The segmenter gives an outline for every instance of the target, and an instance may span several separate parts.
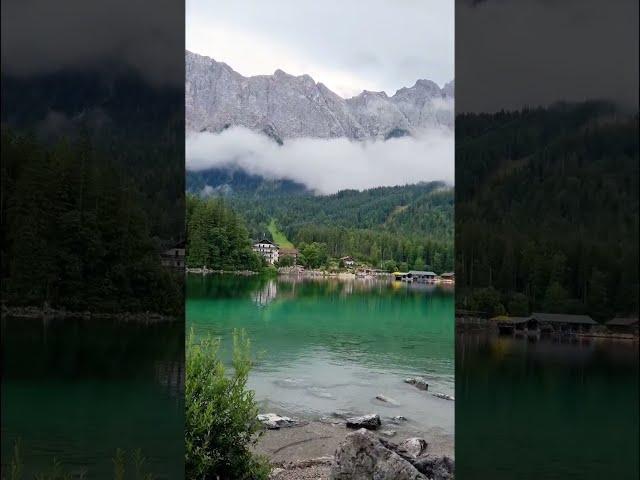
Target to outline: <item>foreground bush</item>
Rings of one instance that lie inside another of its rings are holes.
[[[250,447],[255,443],[262,428],[256,417],[258,413],[253,391],[247,389],[246,384],[251,366],[250,343],[243,333],[233,332],[233,372],[228,374],[219,356],[220,346],[219,340],[208,337],[196,343],[192,332],[188,338],[185,389],[185,457],[186,479],[191,480],[244,479],[258,480],[267,478],[270,470],[266,460],[252,454]]]

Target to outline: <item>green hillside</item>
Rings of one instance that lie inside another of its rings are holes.
[[[475,115],[459,115],[456,120],[457,149],[456,154],[456,276],[459,306],[519,314],[535,309],[571,313],[585,312],[602,319],[618,314],[638,313],[638,117],[619,112],[611,105],[593,102],[580,104],[561,104],[550,108]]]

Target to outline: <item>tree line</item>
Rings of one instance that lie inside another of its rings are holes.
[[[309,255],[303,254],[303,259],[314,258],[352,256],[358,260],[391,270],[432,269],[439,273],[453,270],[454,265],[453,254],[453,189],[438,182],[392,187],[381,187],[362,191],[345,190],[332,195],[302,195],[298,192],[274,194],[265,197],[246,194],[238,194],[226,197],[227,201],[248,220],[250,235],[254,238],[269,237],[268,225],[274,217],[280,229],[302,250],[315,245]],[[317,267],[319,262],[312,260],[310,266]]]
[[[120,168],[119,161],[105,149],[97,149],[86,133],[72,140],[61,140],[55,143],[44,143],[27,134],[19,134],[2,127],[2,184],[1,203],[2,233],[2,287],[3,305],[44,305],[76,311],[138,312],[145,311],[174,314],[182,310],[182,284],[181,278],[160,266],[161,242],[152,236],[150,222],[145,209],[145,198],[136,182]]]
[[[217,270],[243,270],[258,271],[263,268],[263,259],[253,251],[248,231],[242,219],[220,198],[202,198],[192,195],[188,195],[186,204],[187,240],[187,253],[186,262],[188,267],[204,267]]]
[[[456,153],[456,274],[458,307],[481,310],[491,314],[526,314],[532,310],[566,313],[587,313],[599,320],[638,312],[638,117],[618,112],[613,105],[597,102],[560,104],[551,107],[493,114],[467,114],[456,117],[456,137],[459,143]]]

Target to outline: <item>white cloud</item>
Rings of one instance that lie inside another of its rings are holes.
[[[454,177],[454,137],[452,132],[447,130],[436,130],[425,132],[419,137],[405,137],[383,141],[354,142],[347,139],[300,139],[288,140],[281,146],[265,136],[240,127],[235,127],[219,133],[193,133],[186,138],[187,170],[201,170],[214,167],[234,166],[268,178],[286,178],[303,184],[319,193],[328,194],[345,189],[359,189],[416,183],[422,181],[441,180],[453,185]]]

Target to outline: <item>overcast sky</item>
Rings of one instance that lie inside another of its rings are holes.
[[[243,75],[271,74],[279,68],[293,75],[307,74],[344,97],[356,95],[364,89],[376,91],[384,90],[391,95],[399,88],[413,85],[418,78],[431,79],[441,86],[454,78],[454,0],[334,0],[312,1],[288,0],[241,0],[221,2],[206,0],[186,0],[186,49],[224,62]]]
[[[111,0],[107,2],[80,0],[66,0],[59,2],[48,0],[1,0],[2,74],[23,75],[36,75],[93,68],[113,70],[118,65],[132,68],[153,84],[179,86],[184,85],[184,30],[182,2],[173,0],[157,0],[151,3],[144,0]]]
[[[635,112],[638,106],[638,0],[457,0],[456,8],[456,111],[490,111],[544,105],[559,101],[581,101],[593,99],[613,100]]]

